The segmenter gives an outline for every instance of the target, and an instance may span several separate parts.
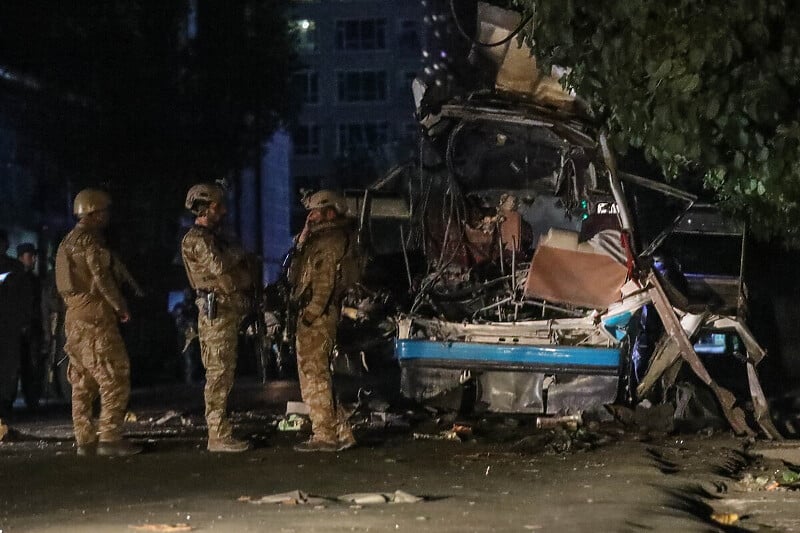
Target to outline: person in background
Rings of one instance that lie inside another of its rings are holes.
[[[7,255],[9,244],[8,234],[4,230],[0,230],[0,419],[8,420],[11,416],[13,404],[17,394],[17,386],[21,359],[20,350],[21,346],[19,341],[24,328],[30,323],[34,296],[33,291],[24,272],[23,265],[17,260]]]
[[[33,295],[29,299],[30,309],[25,312],[30,317],[27,323],[23,326],[20,337],[21,368],[21,379],[23,396],[28,407],[33,408],[37,406],[41,397],[44,380],[44,358],[42,352],[42,343],[43,333],[41,309],[41,303],[42,285],[39,276],[36,272],[37,254],[36,246],[28,242],[17,245],[17,259],[22,265],[26,284]]]

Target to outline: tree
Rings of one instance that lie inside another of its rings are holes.
[[[538,61],[546,68],[554,63],[572,68],[564,82],[587,100],[619,151],[634,147],[659,164],[669,178],[687,174],[699,176],[725,205],[752,220],[751,228],[762,236],[781,236],[789,243],[800,244],[800,44],[800,34],[796,22],[800,16],[800,4],[783,0],[620,0],[510,0],[533,20],[523,30],[524,39],[533,44]]]

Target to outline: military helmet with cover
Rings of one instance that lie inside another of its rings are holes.
[[[225,196],[225,192],[219,185],[208,183],[200,183],[191,187],[187,193],[184,207],[196,215],[201,215],[204,210],[212,203],[223,203]]]
[[[337,192],[330,190],[321,190],[309,196],[304,202],[305,208],[309,211],[316,209],[321,209],[327,207],[331,207],[340,215],[346,215],[348,211],[348,207],[345,198]]]
[[[80,218],[91,213],[107,209],[111,206],[111,198],[108,193],[99,189],[88,188],[80,191],[75,197],[73,205],[73,213]]]

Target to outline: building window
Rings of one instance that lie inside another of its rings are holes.
[[[398,37],[398,46],[400,49],[412,51],[418,51],[421,47],[421,43],[418,30],[418,24],[416,20],[399,20]]]
[[[292,22],[290,27],[292,36],[294,36],[296,48],[299,53],[309,53],[316,52],[317,48],[317,34],[315,21],[307,19],[300,19]]]
[[[293,92],[301,98],[301,102],[305,104],[315,104],[319,103],[318,73],[313,71],[305,71],[294,74],[292,81]]]
[[[320,138],[320,126],[311,124],[313,125],[299,125],[294,131],[293,136],[294,154],[298,156],[302,156],[319,155],[321,151]]]
[[[387,76],[385,71],[347,71],[345,72],[337,72],[337,97],[339,102],[361,102],[384,101],[387,99]]]
[[[387,143],[389,130],[388,122],[383,121],[373,122],[347,123],[338,125],[338,137],[337,150],[339,155],[343,156],[347,156],[359,151],[364,150]]]
[[[354,20],[340,20],[336,21],[336,49],[341,50],[381,50],[386,48],[386,19],[358,19]]]

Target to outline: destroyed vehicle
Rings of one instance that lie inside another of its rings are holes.
[[[469,384],[478,408],[500,412],[560,414],[596,409],[607,403],[644,399],[666,372],[673,379],[682,360],[714,392],[728,421],[737,433],[752,433],[740,404],[749,401],[756,407],[753,416],[768,435],[775,436],[754,367],[765,355],[742,320],[747,306],[740,268],[744,230],[727,221],[711,206],[695,206],[695,197],[661,183],[614,170],[610,152],[603,154],[586,129],[561,121],[529,104],[475,99],[469,102],[443,106],[444,165],[422,169],[410,234],[419,238],[408,247],[423,250],[429,268],[423,273],[409,272],[414,294],[410,307],[399,317],[395,353],[402,370],[402,392],[408,397],[423,403]],[[722,339],[737,346],[749,397],[739,398],[712,378],[707,369],[708,343]],[[736,248],[720,246],[717,258],[735,249],[737,269],[717,272],[695,268],[691,254],[717,236],[734,239]],[[637,227],[664,216],[642,211],[647,193],[663,196],[661,209],[675,219],[651,240],[637,234]],[[644,310],[656,315],[665,333],[644,349],[641,337],[660,328],[642,328]],[[676,217],[667,207],[670,203],[684,204]]]
[[[398,319],[394,353],[401,368],[402,395],[417,401],[430,402],[460,390],[471,396],[476,408],[505,413],[561,414],[595,410],[615,401],[635,402],[649,396],[659,402],[684,365],[713,393],[727,422],[737,434],[755,434],[751,425],[756,423],[768,437],[780,437],[771,423],[755,367],[765,355],[745,324],[746,298],[742,280],[742,262],[733,270],[718,272],[681,268],[681,255],[717,236],[735,239],[742,258],[743,228],[726,221],[714,207],[696,205],[697,197],[660,182],[620,171],[604,137],[581,110],[578,100],[538,74],[529,50],[512,39],[502,51],[491,50],[489,58],[496,68],[495,87],[455,95],[418,79],[414,85],[422,134],[418,171],[394,184],[384,179],[376,190],[407,191],[408,226],[401,231],[408,283],[414,298]],[[745,395],[737,395],[709,374],[704,353],[709,339],[730,338],[740,348],[724,364],[741,365]],[[480,5],[479,30],[501,38],[504,34],[496,8]],[[408,256],[424,256],[425,271],[413,271]],[[506,36],[516,24],[512,17],[505,30]]]

